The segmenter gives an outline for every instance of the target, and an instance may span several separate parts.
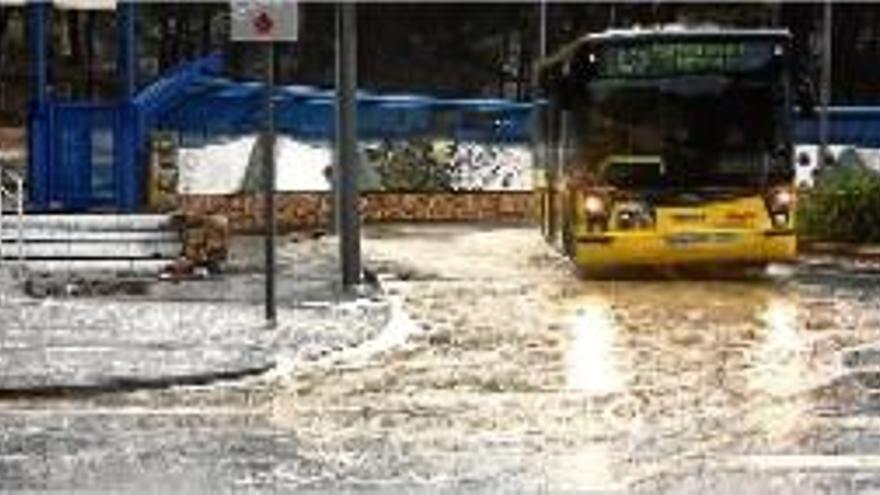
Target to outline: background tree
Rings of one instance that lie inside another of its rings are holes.
[[[376,91],[422,93],[458,97],[498,97],[529,100],[534,93],[529,76],[538,56],[539,3],[408,3],[360,3],[358,7],[359,25],[359,78],[362,87]],[[608,28],[680,22],[694,24],[709,22],[723,25],[788,27],[794,34],[796,58],[815,78],[819,9],[811,3],[772,2],[707,4],[653,1],[609,3],[548,3],[548,46],[551,51],[583,34]],[[262,58],[253,47],[229,43],[229,2],[145,2],[140,4],[141,80],[143,84],[184,60],[218,49],[225,54],[229,75],[239,78],[263,77]],[[116,32],[113,12],[56,11],[53,68],[56,93],[77,98],[111,99],[115,92]],[[874,63],[880,53],[880,4],[835,4],[834,103],[874,103],[880,99],[880,66]],[[302,3],[300,42],[282,45],[281,82],[333,87],[334,79],[334,6],[329,3]],[[28,53],[25,46],[24,8],[5,5],[0,10],[0,124],[20,125],[27,100]]]

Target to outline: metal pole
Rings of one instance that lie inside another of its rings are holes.
[[[270,328],[274,328],[277,321],[275,279],[276,272],[275,251],[276,224],[275,217],[275,153],[276,131],[274,97],[276,58],[274,42],[267,42],[267,78],[265,96],[266,118],[266,134],[264,138],[263,161],[265,256],[265,317]]]
[[[51,6],[47,2],[31,1],[28,4],[28,26],[31,55],[31,97],[36,104],[41,105],[47,102],[49,95],[49,74],[48,70],[49,60],[49,38],[51,26]]]
[[[782,4],[778,3],[774,3],[770,5],[771,26],[775,27],[779,27],[780,23]]]
[[[359,284],[361,279],[360,224],[358,207],[359,197],[357,186],[358,164],[356,119],[356,77],[357,47],[356,6],[354,2],[338,3],[336,9],[336,45],[337,102],[336,125],[336,173],[335,177],[337,221],[343,286],[347,288]]]
[[[557,142],[558,131],[553,128],[553,115],[551,111],[549,94],[544,94],[546,100],[542,118],[543,129],[542,144],[542,153],[544,162],[547,202],[547,212],[546,239],[551,243],[556,241],[559,228],[559,217],[556,205],[558,198],[556,186],[559,175],[559,162],[557,158],[557,148],[553,145]],[[548,6],[546,1],[541,1],[541,33],[540,37],[541,47],[541,57],[546,59],[548,48],[547,30],[548,16]]]
[[[17,237],[18,273],[22,274],[24,270],[24,228],[23,224],[24,220],[24,184],[23,177],[17,174],[15,178],[16,188],[17,227]],[[2,198],[0,198],[0,202],[2,202]]]
[[[543,173],[543,181],[546,192],[546,205],[544,196],[539,199],[542,203],[542,230],[546,229],[545,235],[547,240],[552,240],[555,234],[556,220],[552,206],[555,201],[553,186],[555,174],[551,169],[550,152],[550,116],[546,98],[547,94],[543,91],[537,91],[545,99],[544,108],[538,108],[538,126],[539,130],[537,134],[538,141],[537,146],[538,151],[536,159],[540,161],[537,165],[541,168],[539,173]],[[547,54],[547,0],[541,0],[539,6],[539,59],[543,62]],[[543,225],[545,214],[547,219],[547,226]]]
[[[86,12],[86,31],[85,35],[86,43],[85,49],[86,67],[86,72],[87,100],[93,100],[96,98],[95,77],[95,48],[96,14],[92,9]]]
[[[546,58],[547,48],[547,5],[546,0],[541,0],[539,12],[540,16],[539,52],[542,60],[545,56]]]
[[[140,138],[142,127],[139,108],[133,103],[137,91],[138,68],[137,63],[137,5],[134,0],[126,0],[117,5],[117,31],[118,45],[116,69],[120,93],[114,132],[114,184],[116,196],[115,201],[118,207],[129,212],[136,212],[143,204],[145,193],[141,142]]]
[[[51,166],[52,167],[50,140],[51,136],[51,124],[49,106],[51,80],[49,76],[49,44],[52,21],[52,7],[48,2],[32,0],[27,3],[27,19],[31,61],[30,85],[31,99],[28,120],[28,182],[30,201],[37,209],[45,209],[49,206]]]
[[[118,4],[117,10],[118,43],[119,41],[118,53],[117,70],[122,98],[127,99],[133,98],[137,90],[137,62],[136,5],[134,1],[123,1]]]
[[[5,187],[3,183],[5,175],[2,162],[0,162],[0,268],[3,264],[3,236],[5,235],[4,228],[4,213],[3,208],[4,196],[6,193]]]
[[[829,142],[829,109],[831,98],[832,72],[832,6],[830,1],[826,0],[823,11],[822,50],[821,82],[820,91],[819,136],[820,145],[819,150],[819,163],[821,167],[827,165],[826,160],[826,156],[830,156],[828,146]]]

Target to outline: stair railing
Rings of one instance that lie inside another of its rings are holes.
[[[17,266],[19,275],[24,268],[24,201],[25,203],[24,179],[22,175],[14,171],[3,167],[3,163],[0,163],[0,266],[6,257],[2,248],[4,237],[4,232],[6,227],[5,202],[7,199],[15,204],[15,213],[17,218],[16,227]],[[8,187],[11,182],[12,188]]]

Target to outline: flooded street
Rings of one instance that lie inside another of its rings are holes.
[[[421,331],[406,349],[379,357],[367,365],[299,373],[275,399],[281,425],[310,425],[321,448],[348,460],[350,469],[371,465],[375,457],[359,458],[352,446],[377,441],[404,461],[361,481],[464,488],[637,492],[809,493],[850,487],[880,466],[880,448],[852,429],[880,427],[880,420],[872,419],[869,395],[843,375],[839,349],[880,337],[876,288],[871,281],[856,283],[840,268],[781,270],[771,276],[728,281],[582,281],[572,275],[568,266],[547,250],[533,232],[515,229],[483,231],[436,227],[381,231],[366,243],[371,257],[402,281],[388,283]],[[848,463],[844,446],[859,452],[861,464]]]
[[[378,273],[397,310],[381,344],[366,352],[331,354],[264,377],[235,384],[43,401],[26,399],[0,403],[3,438],[0,460],[0,492],[75,486],[89,493],[93,487],[139,493],[270,493],[296,491],[571,491],[591,493],[857,493],[880,488],[880,402],[841,365],[841,349],[880,339],[880,276],[868,268],[817,262],[742,280],[583,281],[574,276],[569,265],[544,245],[533,229],[448,226],[373,227],[364,242],[367,265]]]

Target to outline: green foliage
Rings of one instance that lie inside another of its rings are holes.
[[[798,214],[798,230],[801,236],[814,240],[840,242],[871,243],[880,242],[880,175],[861,166],[849,166],[825,170],[821,175],[814,189],[801,197]]]
[[[771,25],[775,9],[779,9],[778,5],[772,2],[736,3],[722,4],[708,3],[694,3],[681,6],[678,15],[680,21],[687,23],[712,23],[724,26],[753,27]]]

